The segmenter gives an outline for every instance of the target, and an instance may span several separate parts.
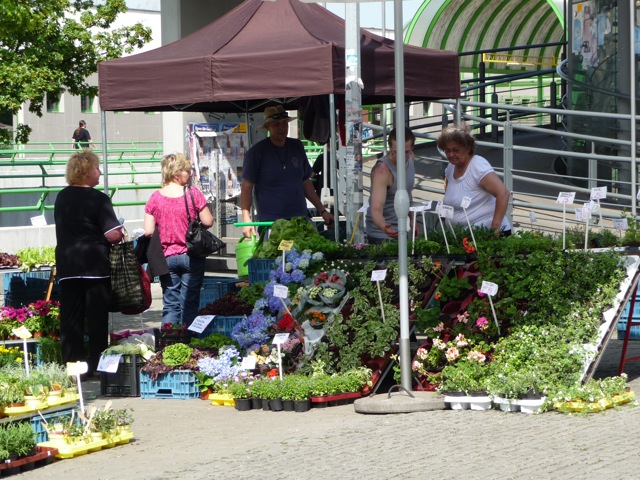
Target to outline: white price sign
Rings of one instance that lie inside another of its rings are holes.
[[[31,217],[30,219],[32,226],[38,227],[42,227],[47,225],[47,223],[46,219],[44,215],[38,215],[40,216]]]
[[[120,361],[122,354],[117,354],[113,355],[102,355],[100,358],[99,363],[97,367],[97,371],[109,373],[117,373]]]
[[[425,211],[427,210],[431,210],[432,208],[432,201],[426,201],[428,202],[423,202],[423,204]]]
[[[605,186],[601,187],[596,187],[592,188],[591,192],[590,199],[593,200],[605,199],[607,196],[607,188],[608,187]]]
[[[488,295],[493,296],[498,292],[498,285],[492,282],[484,281],[482,281],[480,292],[484,293]]]
[[[285,285],[277,284],[275,285],[274,286],[274,296],[280,298],[287,298],[289,293],[288,289]]]
[[[214,319],[215,315],[204,315],[195,317],[188,329],[197,333],[202,333],[211,322]]]
[[[289,333],[277,333],[274,337],[272,343],[272,344],[277,345],[281,345],[285,343],[289,337]]]
[[[461,204],[460,203],[461,208],[466,209],[470,206],[471,201],[471,197],[466,196],[464,197],[463,198]]]
[[[88,366],[87,362],[67,362],[67,374],[71,376],[79,375],[88,372]]]
[[[438,200],[435,207],[434,211],[438,214],[440,214],[440,210],[443,204],[441,200]]]
[[[376,270],[372,271],[371,278],[372,281],[383,281],[386,277],[387,269],[382,269],[384,270]]]
[[[256,360],[257,360],[256,356],[252,355],[244,357],[243,358],[240,367],[241,369],[246,370],[252,370],[256,368]]]
[[[529,215],[530,217],[530,222],[532,223],[536,223],[537,221],[535,213],[532,211],[531,210]]]
[[[586,221],[590,216],[590,212],[588,209],[584,208],[579,208],[578,210],[577,208],[575,212],[576,216],[576,220],[581,221]]]
[[[596,202],[592,201],[589,202],[584,204],[583,208],[589,211],[590,212],[594,212],[598,209],[598,205]]]
[[[368,208],[368,207],[369,206],[366,205],[362,206],[360,209],[359,208],[357,212],[360,213],[366,213],[366,212]]]
[[[556,203],[566,205],[575,203],[574,202],[576,193],[574,192],[560,192],[557,198]]]
[[[628,228],[628,222],[626,218],[622,218],[624,219],[613,219],[613,227],[618,230],[627,230]]]
[[[440,217],[448,219],[453,218],[454,212],[454,208],[451,206],[445,205],[441,205],[439,213]]]

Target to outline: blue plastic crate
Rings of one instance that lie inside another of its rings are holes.
[[[45,298],[51,273],[49,270],[22,273],[18,272],[5,273],[3,281],[4,287],[4,300],[5,306],[18,307],[25,306],[29,304]],[[55,277],[50,300],[60,300],[60,291],[57,277]]]
[[[226,295],[226,294],[236,292],[239,288],[235,285],[241,281],[237,278],[219,277],[205,277],[200,294],[200,301],[199,308],[203,308],[210,303],[212,303]]]
[[[178,370],[168,373],[159,375],[157,380],[152,380],[149,374],[140,371],[140,397],[145,398],[168,399],[179,399],[200,398],[200,390],[197,384],[197,379],[192,371],[184,370]]]
[[[45,425],[40,415],[35,415],[30,418],[30,422],[34,433],[36,436],[36,443],[45,442],[49,440],[48,434],[45,428]],[[57,422],[60,422],[65,416],[68,420],[71,416],[74,408],[65,409],[50,413],[42,413],[43,416],[50,428]],[[73,417],[77,419],[77,414]]]
[[[231,337],[234,328],[245,316],[215,316],[213,320],[209,324],[202,333],[197,334],[197,338],[205,338],[215,333],[219,333]]]
[[[268,282],[270,273],[274,266],[274,259],[267,259],[251,258],[248,262],[249,277],[248,275],[249,283],[252,284],[262,282]]]
[[[627,323],[626,319],[624,320],[622,319],[618,321],[617,328],[617,336],[618,340],[624,340],[626,329]],[[630,340],[640,340],[640,325],[635,327],[635,325],[631,327],[630,336]],[[640,320],[634,318],[633,321],[635,322]]]

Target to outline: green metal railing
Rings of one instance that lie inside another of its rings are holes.
[[[46,205],[49,195],[59,192],[64,186],[59,181],[53,182],[51,180],[64,178],[67,161],[77,150],[70,147],[70,142],[35,142],[25,145],[3,145],[0,149],[0,189],[0,204],[17,202],[4,202],[2,197],[20,195],[30,199],[21,204],[0,208],[0,213],[33,211],[42,213],[53,209],[53,205]],[[129,177],[126,184],[109,184],[108,193],[112,200],[114,206],[133,206],[144,205],[146,201],[118,201],[117,194],[121,191],[156,189],[160,188],[160,182],[139,182],[139,175],[152,175],[159,180],[161,175],[161,162],[163,149],[162,142],[107,142],[108,173],[109,178],[125,176]],[[3,188],[8,185],[14,186],[16,179],[37,179],[38,185],[28,186],[20,188]],[[99,143],[94,143],[96,154],[101,157],[103,146]],[[37,195],[37,200],[33,203],[33,195]]]

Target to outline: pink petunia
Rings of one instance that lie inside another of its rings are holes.
[[[484,330],[489,327],[488,326],[489,323],[486,317],[479,317],[476,321],[476,325],[480,330]]]

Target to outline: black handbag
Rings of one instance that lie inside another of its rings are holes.
[[[128,242],[122,242],[111,246],[109,258],[111,278],[111,293],[109,305],[109,312],[125,312],[128,314],[135,314],[143,312],[150,307],[151,302],[150,287],[147,293],[143,284],[143,273],[146,277],[146,274],[139,263],[134,248],[134,243],[130,241]]]
[[[186,239],[185,243],[187,248],[187,252],[189,256],[198,257],[205,257],[226,247],[226,243],[221,240],[209,231],[201,222],[198,217],[193,193],[190,188],[185,187],[184,194],[185,205],[187,213],[188,227],[186,234]],[[187,201],[187,191],[189,191],[196,216],[192,221]]]

